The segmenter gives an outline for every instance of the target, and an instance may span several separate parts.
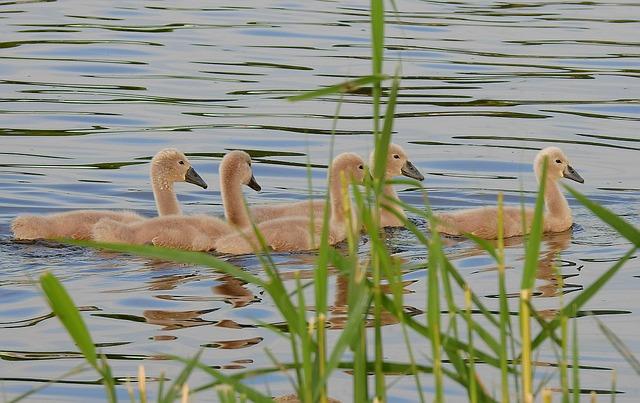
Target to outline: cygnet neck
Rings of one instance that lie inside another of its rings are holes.
[[[342,185],[342,179],[344,170],[339,167],[333,166],[330,175],[330,181],[329,195],[331,207],[331,221],[338,223],[345,223],[346,219],[345,206],[343,198]],[[347,191],[348,193],[348,186]]]
[[[557,179],[548,177],[546,180],[545,193],[544,197],[546,210],[548,215],[555,218],[560,218],[571,217],[571,211],[567,201],[559,186]]]
[[[572,215],[567,201],[559,186],[558,181],[559,178],[553,176],[547,168],[546,176],[545,191],[544,196],[546,212],[546,216],[554,220],[571,220]],[[542,175],[542,169],[540,165],[545,163],[543,157],[536,158],[534,172],[539,184],[543,180]]]
[[[173,187],[173,182],[167,179],[163,173],[161,168],[152,162],[151,171],[151,178],[152,188],[157,209],[158,215],[162,216],[164,215],[181,214],[181,211],[179,203]]]
[[[251,222],[246,207],[242,192],[242,184],[240,179],[229,167],[225,167],[224,161],[220,168],[220,185],[226,221],[230,224],[240,228],[249,226]]]
[[[397,193],[392,184],[385,184],[383,188],[383,193],[386,199],[394,200],[395,201],[399,200]],[[401,216],[406,217],[405,213],[403,208],[396,203],[392,202],[385,202],[384,204],[389,208]]]

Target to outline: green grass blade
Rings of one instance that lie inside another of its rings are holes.
[[[382,81],[390,78],[387,76],[378,74],[376,75],[371,75],[362,77],[352,80],[346,81],[342,83],[310,91],[304,92],[304,93],[287,98],[290,101],[299,101],[311,99],[338,93],[348,93],[366,85],[374,84],[378,84]]]
[[[201,350],[192,358],[186,361],[185,360],[186,366],[180,373],[171,386],[169,387],[165,396],[158,396],[158,401],[162,403],[172,403],[179,397],[182,390],[183,384],[185,384],[198,363],[202,350]]]
[[[604,222],[612,227],[622,236],[634,244],[636,248],[640,248],[640,231],[632,225],[617,215],[606,208],[590,200],[585,196],[574,189],[571,186],[565,185],[563,186],[582,204],[590,210]]]
[[[68,377],[81,373],[85,370],[84,365],[86,364],[82,363],[81,364],[64,373],[64,374],[58,377],[49,380],[45,383],[27,391],[14,398],[10,400],[6,401],[6,403],[17,403],[36,393],[37,393],[50,386],[58,382],[63,380]]]
[[[636,374],[640,375],[640,361],[636,358],[632,352],[620,338],[599,319],[595,316],[593,316],[597,323],[599,328],[615,348],[627,362],[636,373]]]
[[[246,282],[267,288],[269,285],[259,278],[237,267],[211,255],[199,252],[192,252],[160,247],[144,245],[130,245],[115,243],[103,243],[87,241],[82,241],[64,240],[65,243],[88,247],[103,249],[125,253],[129,253],[150,258],[173,261],[183,263],[204,266],[224,272],[240,279]]]
[[[216,385],[225,384],[231,385],[236,391],[245,395],[254,402],[269,403],[274,402],[271,398],[252,388],[245,385],[240,381],[243,379],[243,374],[238,374],[233,376],[229,376],[196,360],[173,356],[169,356],[170,359],[182,362],[188,365],[193,364],[194,367],[208,374],[217,380],[214,383],[205,385],[204,387],[194,388],[191,393],[196,393],[207,390]],[[260,372],[259,374],[280,371],[280,367],[272,369],[272,371]]]
[[[384,174],[385,170],[389,145],[391,141],[397,96],[399,88],[399,78],[397,70],[393,79],[390,93],[388,99],[382,131],[376,139],[375,148],[374,165],[373,170],[376,181],[376,194],[380,194],[385,183]]]
[[[572,349],[572,381],[573,403],[580,403],[580,382],[579,369],[580,371],[579,362],[579,355],[578,332],[578,323],[576,319],[573,320]]]
[[[618,271],[634,254],[637,248],[633,247],[617,262],[588,287],[559,311],[557,318],[550,322],[548,328],[541,331],[532,343],[532,349],[535,349],[543,343],[560,324],[559,316],[566,315],[570,317],[574,317],[577,311],[598,292]]]
[[[535,280],[535,276],[538,266],[538,261],[543,230],[544,196],[547,179],[547,157],[545,157],[539,188],[535,206],[533,221],[531,225],[531,230],[526,244],[525,261],[522,277],[521,286],[521,290],[529,290],[533,287]]]
[[[82,318],[73,301],[58,279],[52,273],[48,272],[40,276],[40,284],[50,307],[61,322],[87,361],[92,367],[101,372],[98,361],[96,349],[85,323]]]

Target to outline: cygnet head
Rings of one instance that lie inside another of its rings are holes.
[[[388,150],[385,177],[387,179],[402,175],[420,181],[424,180],[424,177],[408,158],[407,154],[401,146],[391,143]],[[375,166],[375,150],[370,155],[369,161],[371,169]]]
[[[547,178],[554,180],[565,178],[573,180],[580,183],[584,183],[584,179],[578,174],[570,164],[568,159],[559,147],[547,147],[538,153],[534,162],[534,167],[536,175],[540,180],[543,170],[543,164],[546,157],[547,167]]]
[[[159,182],[163,186],[169,186],[170,183],[177,182],[186,182],[191,183],[206,189],[207,185],[191,165],[186,155],[174,148],[167,148],[158,152],[151,160],[151,175],[154,180]]]
[[[256,191],[260,191],[261,187],[254,178],[251,166],[251,158],[245,151],[235,150],[226,154],[222,159],[219,170],[221,182],[228,181],[238,181]],[[225,182],[220,184],[224,186]]]
[[[332,163],[332,175],[335,175],[335,178],[340,178],[343,173],[347,180],[350,180],[357,184],[362,184],[365,176],[365,164],[363,159],[358,154],[352,153],[342,153],[335,157]]]

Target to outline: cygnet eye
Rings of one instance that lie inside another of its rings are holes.
[[[363,165],[359,165],[358,168],[358,169],[362,169],[360,170],[364,169]]]
[[[394,159],[398,159],[401,157],[397,154],[394,154],[393,157]]]
[[[184,161],[182,160],[181,159],[178,163],[181,165],[184,165]]]
[[[556,161],[555,162],[559,164],[562,162],[560,159],[556,159]]]

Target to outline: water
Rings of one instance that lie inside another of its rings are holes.
[[[46,243],[15,243],[10,239],[9,222],[16,214],[57,212],[78,208],[132,209],[152,216],[154,207],[147,175],[149,157],[167,145],[184,150],[211,187],[206,192],[186,184],[177,187],[187,213],[221,213],[216,168],[225,150],[240,148],[251,152],[262,193],[246,192],[249,203],[303,199],[308,194],[305,163],[311,160],[315,191],[320,195],[331,143],[332,119],[340,105],[335,150],[367,154],[371,149],[371,97],[365,91],[315,100],[289,104],[284,97],[370,72],[367,2],[193,2],[30,2],[0,2],[0,274],[1,389],[7,398],[56,378],[81,362],[76,348],[51,314],[33,280],[49,269],[64,281],[119,378],[134,375],[142,362],[150,376],[175,376],[183,366],[163,359],[164,354],[188,356],[203,348],[202,361],[230,373],[272,365],[264,349],[286,362],[291,359],[286,341],[255,325],[282,321],[262,290],[205,269]],[[534,202],[536,184],[529,167],[537,149],[552,144],[561,145],[587,183],[575,187],[638,226],[640,222],[639,136],[638,35],[640,6],[635,2],[556,2],[516,3],[463,0],[459,2],[400,2],[398,15],[388,17],[386,61],[389,73],[400,62],[403,75],[393,141],[405,146],[425,178],[434,209],[442,210],[491,204],[502,190],[508,203]],[[535,304],[542,309],[558,308],[561,293],[573,297],[624,254],[629,244],[572,200],[576,225],[571,233],[547,237],[542,255]],[[620,400],[632,401],[639,392],[637,377],[588,316],[579,319],[582,363],[581,378],[583,389],[610,390],[612,371],[615,367]],[[637,336],[640,302],[636,295],[640,266],[633,259],[584,309],[593,310],[637,355],[640,351]],[[469,242],[450,240],[446,251],[486,304],[495,308],[496,278],[490,259]],[[29,398],[33,401],[102,399],[104,395],[94,373],[87,371],[58,382]],[[390,230],[387,238],[394,251],[410,263],[424,263],[425,253],[406,230]],[[406,302],[423,321],[426,270],[406,271]],[[517,292],[524,251],[517,239],[507,249],[509,291]],[[310,275],[312,254],[277,255],[283,272]],[[392,401],[415,401],[413,379],[390,376]],[[279,374],[255,380],[254,385],[275,395],[291,392],[286,376]],[[405,349],[395,324],[385,329],[385,353],[403,361]],[[340,327],[343,279],[331,276],[336,308],[331,324]],[[331,382],[331,395],[349,399],[350,378],[338,373]],[[566,284],[560,290],[550,274],[554,254],[560,253]],[[254,274],[262,274],[257,260],[251,256],[229,259]],[[407,203],[421,204],[419,193],[406,188],[399,193]],[[459,388],[448,383],[448,400],[467,400]],[[536,359],[552,363],[556,356],[549,350]],[[192,386],[207,381],[206,375],[194,374]],[[541,366],[536,372],[537,382],[550,370]],[[425,392],[433,391],[429,376],[424,378]],[[430,355],[425,346],[417,345],[418,355]],[[210,393],[197,400],[214,399]]]

